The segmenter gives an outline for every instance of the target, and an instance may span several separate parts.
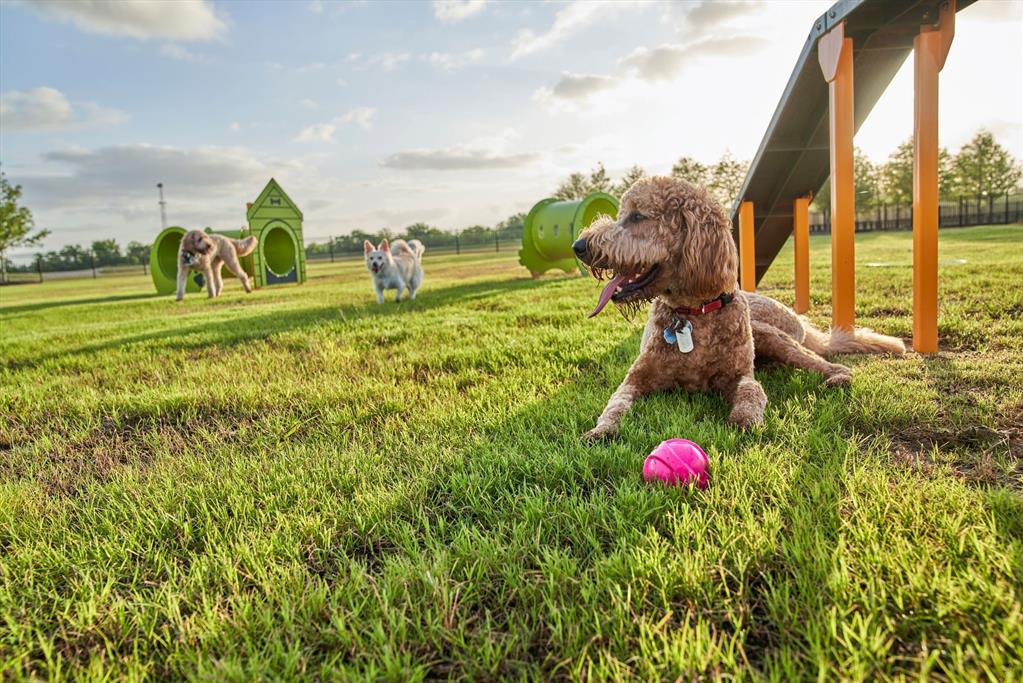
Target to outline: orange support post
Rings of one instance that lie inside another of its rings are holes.
[[[756,288],[754,213],[753,202],[744,201],[740,203],[739,218],[739,243],[740,265],[740,286],[743,291],[754,292]]]
[[[854,119],[852,39],[844,37],[844,21],[818,40],[818,56],[825,79],[829,84],[829,111],[830,133],[832,275],[832,326],[852,331],[855,321],[855,260],[854,248],[855,214],[853,150]]]
[[[914,165],[913,188],[913,348],[920,353],[935,353],[938,349],[937,319],[938,305],[938,283],[937,279],[939,198],[938,159],[938,80],[954,35],[955,0],[949,0],[940,7],[936,25],[921,27],[921,32],[914,38]]]
[[[808,251],[809,233],[809,205],[812,197],[806,196],[795,199],[793,203],[793,218],[795,298],[794,309],[797,313],[806,313],[809,307],[809,255]]]

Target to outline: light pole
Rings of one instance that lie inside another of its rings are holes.
[[[165,212],[166,202],[164,201],[163,190],[163,182],[157,183],[157,187],[159,192],[159,202],[161,218],[161,229],[165,229],[167,227],[166,216],[166,210]]]

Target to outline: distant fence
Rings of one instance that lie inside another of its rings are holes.
[[[0,285],[37,283],[51,280],[83,278],[95,278],[117,275],[131,275],[140,274],[149,275],[149,267],[148,262],[135,265],[128,265],[124,264],[111,266],[92,265],[88,268],[66,269],[54,268],[46,263],[42,256],[36,256],[30,268],[24,268],[0,270]]]
[[[956,200],[946,200],[939,202],[939,227],[963,227],[981,225],[1014,223],[1023,220],[1023,200],[1005,195],[994,199],[986,197],[979,198],[962,196]],[[855,225],[855,232],[912,230],[913,215],[912,206],[895,204],[882,206],[856,212]],[[811,212],[810,217],[810,233],[830,233],[831,223],[829,212],[817,213]]]
[[[442,235],[434,235],[414,237],[422,242],[428,253],[452,253],[456,255],[469,253],[518,251],[521,246],[523,229],[519,227],[505,230],[474,231],[470,233],[446,233]],[[322,260],[333,261],[340,258],[362,257],[364,253],[362,243],[353,243],[350,238],[334,238],[325,243],[317,245],[317,250],[306,249],[307,260],[313,261]]]

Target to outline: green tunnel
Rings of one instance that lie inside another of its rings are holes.
[[[531,209],[524,222],[523,241],[519,254],[519,262],[536,277],[551,269],[560,269],[568,273],[578,269],[582,272],[571,247],[578,235],[600,215],[618,216],[618,201],[607,193],[597,192],[588,194],[583,200],[561,201],[551,198],[541,200]]]
[[[178,263],[178,250],[181,241],[186,232],[184,227],[172,226],[163,230],[154,241],[150,255],[150,271],[157,293],[163,295],[175,293]],[[198,292],[206,286],[202,272],[190,271],[186,284],[186,292]],[[237,239],[244,237],[241,230],[212,230],[206,227],[206,232],[218,234]],[[240,259],[244,270],[251,276],[253,272],[253,257],[249,256]],[[222,275],[226,283],[236,276],[224,267]]]

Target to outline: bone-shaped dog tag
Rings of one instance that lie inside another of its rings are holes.
[[[692,326],[691,322],[687,320],[683,328],[677,332],[677,345],[680,352],[684,353],[688,353],[692,351],[694,347],[692,336]]]

